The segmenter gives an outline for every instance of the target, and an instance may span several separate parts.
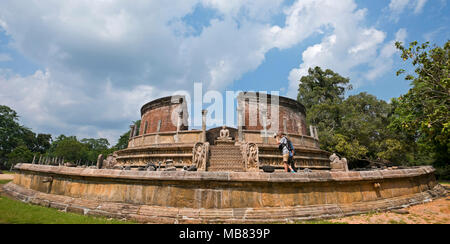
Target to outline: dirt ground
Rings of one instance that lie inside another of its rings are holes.
[[[359,224],[450,224],[450,197],[447,193],[446,197],[437,199],[427,203],[413,206],[407,208],[385,212],[376,212],[353,216],[345,217],[337,219],[331,219],[330,222],[338,223]],[[442,185],[446,188],[448,193],[450,191],[450,185],[444,184]]]

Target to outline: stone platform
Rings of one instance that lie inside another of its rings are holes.
[[[362,213],[377,210],[387,210],[430,201],[434,198],[445,195],[445,190],[436,182],[433,167],[419,167],[408,169],[347,172],[334,172],[326,171],[306,173],[276,173],[270,174],[258,172],[188,172],[184,171],[162,172],[131,171],[88,169],[24,164],[16,165],[17,172],[14,181],[2,187],[5,193],[17,199],[24,201],[68,211],[91,215],[131,219],[141,222],[160,223],[248,223],[281,222],[342,216]]]

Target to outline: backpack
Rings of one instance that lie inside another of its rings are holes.
[[[279,145],[279,149],[281,153],[282,151],[284,146],[287,146],[287,148],[292,155],[292,157],[295,153],[295,152],[292,142],[287,138],[286,137],[287,141],[287,144],[284,143]]]
[[[288,138],[287,140],[287,144],[289,152],[293,155],[291,155],[292,157],[295,153],[295,151],[292,143]]]

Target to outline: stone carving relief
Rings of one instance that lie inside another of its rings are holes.
[[[259,151],[258,146],[254,143],[250,143],[246,142],[248,143],[243,143],[241,146],[241,150],[246,170],[249,171],[258,171],[259,169]]]
[[[331,167],[331,171],[348,171],[348,166],[347,159],[345,158],[340,159],[334,152],[329,158],[331,162],[330,165]]]
[[[206,165],[208,160],[209,154],[209,143],[207,142],[200,142],[196,143],[193,149],[193,156],[192,163],[196,166],[199,171],[205,171],[206,169]]]

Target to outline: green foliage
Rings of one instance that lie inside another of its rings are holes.
[[[32,153],[43,153],[50,148],[51,140],[51,135],[47,134],[39,134],[37,135],[29,129],[23,126],[18,123],[18,116],[16,112],[7,106],[0,105],[0,167],[9,168],[13,164],[17,163],[19,158],[28,158],[17,155],[19,152],[23,154],[24,150],[23,145]],[[13,161],[15,162],[10,162],[8,155],[14,156]],[[18,149],[12,154],[11,154],[17,147]]]
[[[87,160],[90,162],[96,162],[99,154],[107,155],[113,152],[110,148],[109,150],[109,145],[110,145],[107,139],[103,138],[97,139],[91,138],[89,139],[82,139],[80,142],[87,146],[88,151],[87,154]]]
[[[54,148],[52,148],[53,156],[65,158],[65,161],[74,162],[81,160],[84,162],[88,161],[88,150],[89,150],[88,146],[78,141],[75,136],[71,136],[67,137],[63,135],[59,135],[61,136],[57,137],[53,144]]]
[[[7,155],[8,159],[8,163],[6,165],[7,168],[9,168],[13,165],[17,164],[18,163],[31,163],[33,158],[33,154],[25,145],[21,145],[21,146],[16,147],[12,152]]]
[[[359,141],[356,139],[350,139],[350,138],[340,134],[335,134],[334,137],[336,141],[336,145],[334,146],[335,150],[333,150],[341,155],[343,155],[350,160],[355,160],[359,159],[364,158],[368,151],[367,147],[363,146],[365,145],[360,145]]]
[[[41,156],[52,158],[56,157],[60,158],[64,158],[65,162],[78,162],[82,164],[92,164],[96,162],[99,154],[108,155],[115,151],[127,148],[130,131],[128,131],[121,136],[118,142],[115,146],[111,147],[109,141],[105,138],[86,138],[79,140],[74,136],[61,135],[53,140],[50,134],[36,134],[29,129],[19,124],[19,117],[15,111],[8,107],[0,105],[0,168],[8,169],[13,165],[17,163],[31,163],[34,156],[38,159]],[[140,120],[132,122],[136,125],[140,127]]]
[[[0,106],[0,163],[4,165],[7,161],[7,155],[19,145],[21,141],[20,133],[22,128],[18,122],[18,117],[17,113],[13,110],[6,106]]]
[[[321,148],[328,151],[335,152],[345,157],[351,161],[361,159],[377,159],[381,155],[389,155],[387,154],[377,154],[383,151],[379,143],[389,138],[389,133],[386,128],[389,123],[388,118],[391,112],[391,108],[389,104],[382,100],[378,100],[375,96],[365,93],[361,93],[344,99],[345,91],[353,88],[348,84],[349,80],[330,70],[323,71],[318,66],[314,69],[309,69],[309,75],[301,78],[299,88],[298,101],[305,105],[307,109],[307,120],[308,124],[316,125],[318,129]]]
[[[436,174],[442,179],[448,179],[450,170],[450,89],[449,62],[450,40],[442,47],[430,47],[428,43],[420,44],[414,42],[407,48],[400,43],[396,43],[396,47],[401,51],[401,56],[404,61],[411,60],[411,64],[415,67],[415,75],[407,74],[405,78],[411,81],[412,88],[403,96],[392,99],[390,104],[378,99],[374,96],[366,93],[357,94],[344,99],[345,91],[351,89],[348,79],[344,78],[330,70],[323,71],[318,67],[308,70],[308,75],[301,78],[299,88],[298,101],[306,106],[308,123],[318,127],[321,148],[328,151],[335,152],[351,160],[365,159],[374,160],[386,160],[407,165],[414,165],[433,164],[437,170]],[[406,70],[400,69],[396,75],[404,74]]]
[[[128,147],[128,143],[131,131],[130,130],[128,131],[122,135],[120,137],[116,145],[115,146],[116,149],[119,150],[126,149]]]
[[[351,90],[352,86],[349,83],[349,78],[345,78],[336,73],[329,69],[323,71],[320,67],[316,67],[308,70],[308,75],[301,77],[300,82],[298,95],[297,100],[301,103],[308,109],[316,105],[324,103],[333,103],[341,101],[344,99],[344,94],[346,90]]]
[[[449,59],[450,53],[450,40],[442,47],[437,47],[431,48],[427,42],[420,45],[416,42],[412,42],[407,48],[397,41],[396,46],[401,52],[401,56],[404,61],[410,60],[415,69],[415,75],[407,74],[405,80],[412,80],[412,87],[407,93],[396,100],[395,114],[390,127],[394,130],[405,135],[404,136],[411,143],[415,143],[419,151],[428,150],[433,157],[435,166],[440,167],[447,166],[450,160],[450,80],[449,71],[450,63]],[[397,71],[397,75],[405,73],[404,69]]]

